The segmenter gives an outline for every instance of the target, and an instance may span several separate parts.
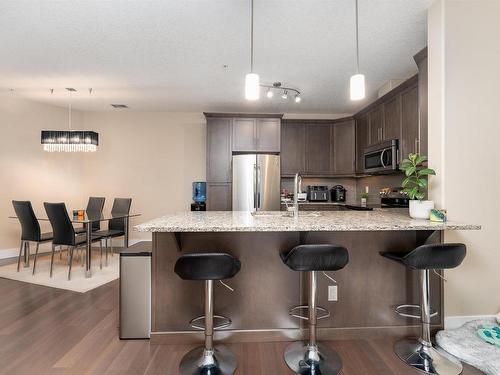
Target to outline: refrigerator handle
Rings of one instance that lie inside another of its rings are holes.
[[[253,183],[254,187],[253,192],[254,198],[253,207],[255,211],[257,208],[257,164],[254,164],[253,179]]]
[[[261,170],[260,165],[257,165],[257,191],[256,189],[257,195],[257,208],[261,208],[261,204],[260,200],[261,196],[261,190],[260,192],[261,186]]]

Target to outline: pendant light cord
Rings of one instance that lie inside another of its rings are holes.
[[[253,73],[253,62],[254,56],[253,58],[254,42],[254,0],[251,0],[251,67],[250,72]]]
[[[356,73],[360,74],[359,73],[359,32],[358,17],[359,19],[358,12],[358,0],[355,0],[355,4],[356,24]]]
[[[69,103],[69,129],[71,132],[72,128],[72,92],[73,91],[69,90],[69,98],[70,96]]]

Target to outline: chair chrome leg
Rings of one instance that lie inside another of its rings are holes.
[[[68,280],[71,280],[71,271],[72,267],[73,255],[74,247],[72,247],[70,248],[69,259],[69,265],[68,276]]]
[[[308,298],[309,314],[308,320],[309,324],[309,337],[308,342],[295,342],[286,347],[284,355],[285,361],[290,369],[298,374],[310,374],[333,375],[339,374],[342,367],[342,362],[339,356],[335,351],[324,345],[317,343],[316,338],[317,308],[317,271],[310,271],[309,274],[310,281],[309,285],[310,289]]]
[[[32,275],[36,274],[35,273],[36,264],[37,258],[39,247],[39,242],[37,242],[36,247],[35,255],[34,257],[33,268]]]
[[[20,270],[20,266],[22,254],[23,249],[24,245],[24,241],[21,241],[21,243],[19,253],[17,268],[17,272],[21,271]]]
[[[206,374],[229,375],[233,374],[236,369],[237,364],[235,354],[228,348],[221,345],[213,346],[213,280],[205,280],[205,343],[204,347],[199,347],[192,350],[183,357],[180,364],[179,369],[182,375]]]
[[[52,245],[51,259],[50,268],[50,277],[52,277],[53,271],[53,265],[55,249],[56,245]]]
[[[29,268],[30,264],[30,242],[28,241],[24,241],[25,245],[24,252],[24,266],[25,268]]]
[[[441,354],[433,348],[431,340],[430,326],[431,320],[430,293],[429,270],[420,270],[421,294],[421,317],[422,333],[420,339],[404,339],[395,343],[394,347],[394,351],[399,358],[409,366],[428,374],[439,375],[458,375],[462,373],[463,367],[459,361],[453,361]]]
[[[114,256],[114,253],[112,241],[112,237],[109,237],[110,243],[110,248],[111,256]]]

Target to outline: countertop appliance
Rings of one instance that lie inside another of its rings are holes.
[[[391,188],[385,188],[380,191],[381,206],[385,208],[396,208],[400,207],[405,208],[409,207],[409,199],[407,195],[403,191],[403,187],[393,187]]]
[[[235,211],[255,211],[259,210],[270,211],[280,211],[280,156],[269,154],[239,154],[232,157],[232,209]]]
[[[398,168],[398,151],[399,143],[398,139],[393,139],[388,141],[387,141],[365,148],[363,158],[364,168],[364,172],[368,174],[386,174],[395,172]]]
[[[325,202],[329,200],[328,195],[328,186],[316,185],[309,185],[307,188],[307,197],[308,201],[315,202]]]
[[[331,201],[334,202],[345,202],[346,200],[346,189],[341,185],[336,185],[332,187],[331,192]]]

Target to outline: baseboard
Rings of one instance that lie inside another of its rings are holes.
[[[19,248],[9,248],[5,249],[0,249],[0,259],[6,259],[11,258],[18,257],[19,253]],[[51,242],[41,244],[39,250],[39,254],[48,253],[51,251]],[[123,247],[123,238],[118,238],[113,240],[113,247]],[[138,239],[129,239],[129,246],[139,242],[144,240]],[[31,243],[30,248],[30,253],[33,255],[35,251],[35,243]],[[97,247],[94,243],[93,248]]]
[[[476,315],[474,316],[453,316],[445,317],[444,322],[445,329],[455,329],[460,327],[464,324],[466,323],[474,320],[487,319],[495,318],[495,315]]]

